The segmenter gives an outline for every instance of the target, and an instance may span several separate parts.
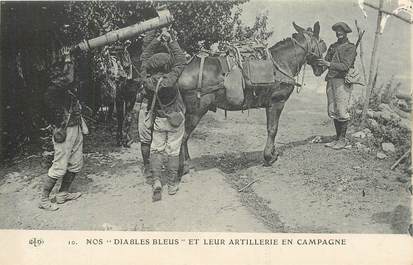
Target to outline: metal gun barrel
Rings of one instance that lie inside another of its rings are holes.
[[[88,51],[92,49],[113,43],[117,41],[120,41],[131,38],[138,35],[151,30],[169,25],[174,21],[173,17],[167,9],[158,11],[158,17],[139,23],[120,29],[109,32],[104,35],[88,40],[83,41],[77,45],[80,49],[84,51]]]

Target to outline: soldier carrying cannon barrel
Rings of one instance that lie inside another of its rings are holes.
[[[161,178],[162,168],[165,160],[166,161],[167,175],[168,195],[174,195],[178,190],[179,181],[178,179],[179,157],[180,149],[185,130],[184,124],[185,114],[185,106],[181,94],[175,85],[184,68],[186,61],[185,55],[175,38],[164,28],[159,38],[154,38],[150,44],[145,48],[141,57],[142,61],[141,73],[144,83],[149,104],[148,103],[149,112],[148,119],[153,128],[152,142],[150,152],[150,166],[152,175],[153,187],[153,201],[157,201],[161,199],[162,187]],[[162,45],[166,46],[169,53],[157,52]]]
[[[43,182],[42,193],[39,208],[46,210],[54,211],[60,208],[49,200],[49,196],[58,179],[63,178],[58,192],[55,197],[56,203],[62,204],[70,200],[75,200],[81,196],[81,192],[70,193],[69,189],[77,173],[79,173],[83,165],[83,134],[88,134],[88,128],[82,116],[80,103],[76,95],[77,91],[75,75],[73,50],[68,47],[63,47],[60,51],[60,55],[56,63],[52,66],[51,75],[51,81],[47,89],[46,96],[46,102],[51,112],[51,122],[53,125],[53,135],[54,157],[52,165],[48,170],[48,174],[44,177]]]

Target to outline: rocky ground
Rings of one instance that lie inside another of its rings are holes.
[[[168,196],[165,191],[162,202],[151,203],[151,187],[146,184],[141,171],[142,161],[138,143],[132,144],[131,148],[116,147],[113,133],[108,129],[100,128],[85,139],[85,167],[75,180],[72,189],[83,192],[82,197],[76,201],[66,203],[57,212],[46,212],[37,208],[40,191],[40,179],[48,170],[41,165],[41,158],[36,155],[18,159],[0,168],[0,229],[116,230],[161,231],[294,232],[337,233],[406,233],[411,220],[411,209],[410,176],[401,169],[389,170],[396,158],[389,150],[384,159],[379,159],[376,152],[369,151],[355,142],[347,149],[339,151],[325,148],[322,143],[311,143],[315,136],[328,136],[333,134],[333,127],[325,113],[325,94],[306,88],[299,94],[293,94],[282,114],[277,142],[282,154],[272,167],[263,167],[262,153],[266,137],[265,110],[253,110],[241,112],[229,112],[226,120],[223,111],[206,114],[190,141],[190,150],[193,168],[190,174],[185,175],[177,196]]]

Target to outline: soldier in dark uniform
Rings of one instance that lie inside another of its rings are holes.
[[[51,72],[51,80],[47,90],[45,99],[51,114],[51,122],[54,129],[52,140],[54,147],[54,158],[53,163],[43,181],[42,193],[39,208],[51,211],[57,210],[58,206],[49,200],[50,193],[59,178],[63,178],[59,191],[56,195],[56,203],[61,204],[69,200],[75,200],[81,196],[81,192],[70,193],[69,189],[73,181],[76,174],[81,170],[83,163],[83,137],[82,133],[87,133],[87,127],[81,115],[81,106],[76,95],[73,58],[70,48],[65,47],[60,50],[61,56],[61,60],[53,65]]]
[[[346,134],[348,123],[350,119],[349,106],[351,94],[353,88],[352,85],[345,82],[345,77],[350,68],[353,66],[356,56],[356,45],[348,41],[347,34],[353,31],[351,29],[345,22],[340,22],[333,25],[332,28],[336,33],[337,41],[330,46],[324,59],[319,59],[319,65],[329,69],[325,79],[327,82],[327,88],[326,90],[328,102],[328,116],[333,119],[336,131],[336,139],[332,142],[326,144],[326,147],[330,147],[334,149],[343,149],[346,145]]]
[[[175,85],[184,68],[186,61],[185,55],[178,43],[165,29],[158,38],[153,39],[143,52],[142,57],[142,74],[147,92],[148,100],[148,108],[151,108],[151,104],[155,98],[155,105],[153,115],[153,131],[151,147],[150,164],[153,181],[153,201],[160,200],[162,191],[161,176],[163,161],[167,161],[166,167],[167,174],[168,194],[173,195],[178,191],[178,177],[179,157],[180,149],[185,130],[184,126],[185,112],[185,106],[181,95]],[[167,49],[170,53],[155,53],[160,49],[159,45],[166,45]]]

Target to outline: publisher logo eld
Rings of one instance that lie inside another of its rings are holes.
[[[37,247],[43,244],[44,244],[44,240],[43,239],[33,238],[29,240],[29,245],[34,245],[32,246]]]

